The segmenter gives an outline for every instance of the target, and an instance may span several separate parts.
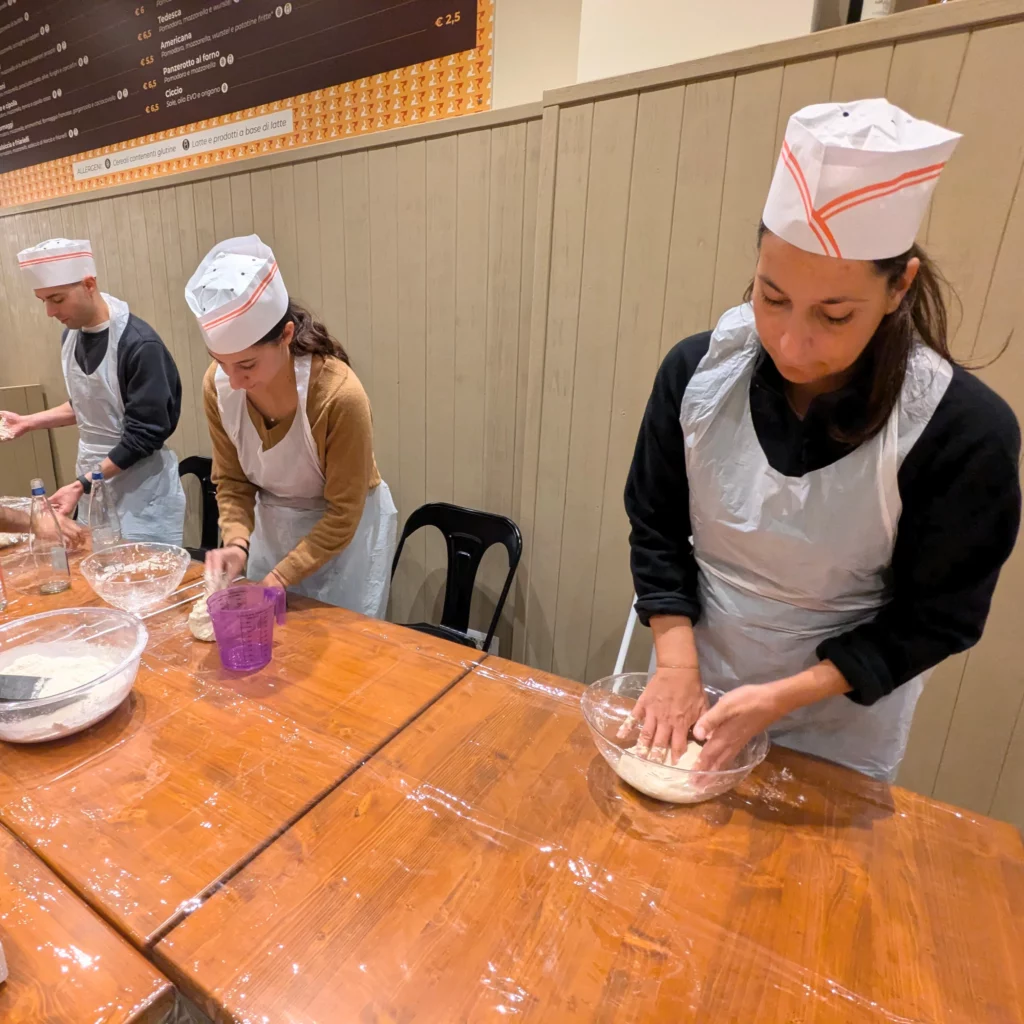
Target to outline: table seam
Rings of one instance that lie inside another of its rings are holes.
[[[466,668],[433,697],[393,730],[337,779],[315,796],[247,854],[187,902],[198,902],[187,910],[179,910],[147,938],[139,949],[157,966],[162,959],[148,954],[155,954],[158,945],[207,901],[217,890],[230,882],[258,857],[295,826],[308,814],[352,777],[364,766],[490,657],[485,651],[483,657]]]

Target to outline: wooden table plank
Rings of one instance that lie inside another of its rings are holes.
[[[780,748],[740,789],[709,803],[679,808],[650,801],[625,787],[597,753],[578,709],[578,685],[489,658],[262,854],[154,949],[157,962],[194,998],[230,1019],[454,1022],[513,1017],[539,1021],[723,1021],[969,1024],[1024,1021],[1024,978],[1020,970],[1024,908],[1024,851],[1016,830]]]
[[[275,630],[274,661],[264,670],[247,676],[222,670],[215,646],[194,641],[186,629],[186,608],[147,621],[151,635],[133,693],[116,712],[84,734],[40,746],[0,745],[0,820],[41,855],[71,886],[141,949],[199,903],[201,896],[242,865],[472,667],[473,652],[384,623],[375,624],[343,610],[300,599],[291,602],[287,624]],[[70,593],[52,599],[23,599],[12,605],[5,618],[55,607],[98,603],[77,573]]]
[[[147,961],[62,884],[43,862],[6,830],[0,827],[0,940],[9,970],[8,982],[0,985],[0,1020],[14,1024],[157,1024],[169,1010],[175,997],[170,983]]]

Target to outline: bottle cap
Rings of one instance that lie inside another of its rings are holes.
[[[103,474],[101,470],[94,470],[91,475],[92,481],[103,481]]]
[[[33,497],[45,495],[45,486],[42,480],[37,478],[31,481],[31,493]]]

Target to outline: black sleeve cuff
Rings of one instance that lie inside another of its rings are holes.
[[[823,641],[816,649],[818,659],[831,661],[850,685],[851,691],[845,695],[856,703],[867,706],[871,705],[894,690],[897,684],[884,657],[874,644],[858,640],[849,633]]]
[[[142,453],[134,451],[121,442],[117,445],[109,452],[108,458],[123,472],[152,453]]]
[[[696,599],[679,594],[670,592],[649,594],[637,600],[635,606],[639,620],[643,625],[649,627],[651,618],[659,616],[681,616],[688,617],[692,624],[696,624],[700,616],[700,604]]]

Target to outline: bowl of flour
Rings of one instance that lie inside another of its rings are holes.
[[[36,676],[43,680],[32,700],[0,702],[0,741],[15,743],[37,743],[67,737],[90,727],[118,708],[132,688],[149,634],[140,619],[121,610],[101,608],[81,608],[52,611],[0,625],[0,675]]]
[[[625,673],[607,677],[590,685],[581,700],[583,714],[596,745],[604,758],[622,780],[647,796],[664,802],[680,804],[696,803],[711,799],[735,787],[766,757],[769,747],[768,735],[762,732],[749,741],[728,768],[716,771],[699,771],[695,768],[702,746],[692,739],[677,762],[671,762],[671,753],[657,761],[639,742],[640,726],[633,723],[632,712],[650,677],[647,673]],[[722,691],[704,686],[709,707],[722,696]],[[629,724],[629,730],[624,740],[617,737],[621,726]]]

